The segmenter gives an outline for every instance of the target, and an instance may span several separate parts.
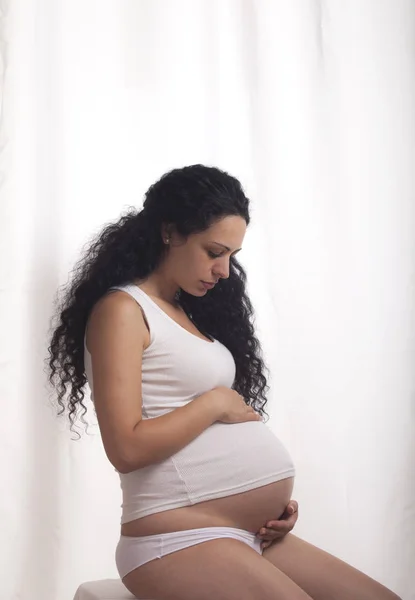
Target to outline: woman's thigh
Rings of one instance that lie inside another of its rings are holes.
[[[263,558],[279,569],[311,596],[315,600],[400,600],[398,596],[388,589],[368,576],[343,561],[307,542],[291,534],[287,535],[273,544],[263,552]]]
[[[203,542],[169,554],[146,563],[125,576],[123,581],[129,591],[138,598],[150,598],[154,600],[311,600],[309,596],[287,576],[265,559],[251,547],[241,541],[230,538],[222,538]]]

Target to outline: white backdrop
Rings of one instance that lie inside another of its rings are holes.
[[[0,391],[2,414],[0,425],[0,600],[70,600],[80,582],[117,576],[113,557],[118,535],[121,499],[117,476],[105,457],[96,425],[80,442],[72,441],[65,422],[56,418],[49,404],[43,368],[53,298],[57,287],[65,282],[83,244],[108,221],[116,218],[127,205],[140,205],[146,188],[169,168],[200,162],[220,166],[240,178],[252,200],[252,220],[240,259],[248,270],[250,294],[257,312],[258,331],[272,375],[268,409],[271,425],[288,447],[299,469],[294,496],[300,502],[300,518],[295,533],[358,567],[408,600],[415,600],[415,429],[415,199],[415,5],[413,0],[70,0],[1,0],[0,245]]]

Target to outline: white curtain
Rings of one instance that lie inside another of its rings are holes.
[[[107,222],[116,218],[129,205],[140,206],[145,189],[168,169],[198,162],[220,166],[240,178],[252,200],[252,220],[240,259],[248,270],[250,294],[256,310],[258,331],[272,375],[268,406],[270,425],[292,452],[298,473],[294,496],[300,503],[300,517],[294,533],[349,562],[409,600],[415,599],[415,367],[415,0],[0,0],[1,127],[0,132],[0,322],[0,473],[0,598],[6,600],[70,600],[81,581],[117,577],[113,555],[119,532],[121,498],[117,476],[105,456],[93,413],[89,412],[90,433],[73,442],[65,421],[54,416],[45,381],[44,364],[53,299],[58,286],[65,283],[83,245]]]

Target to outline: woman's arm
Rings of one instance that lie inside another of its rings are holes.
[[[176,453],[187,445],[218,419],[220,415],[217,404],[213,401],[214,391],[203,394],[186,405],[154,419],[142,420],[142,392],[141,388],[142,366],[142,357],[148,333],[142,312],[137,302],[123,291],[111,293],[100,300],[95,306],[88,321],[87,334],[87,346],[92,358],[94,402],[104,447],[109,460],[118,471],[125,473],[162,461]]]
[[[122,472],[127,472],[162,461],[176,453],[186,446],[217,420],[218,413],[207,392],[185,405],[159,417],[142,421],[137,426],[131,439],[130,452],[127,468]]]

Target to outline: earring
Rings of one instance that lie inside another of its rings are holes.
[[[170,240],[170,238],[165,238],[165,240],[164,240],[166,244],[168,244]]]

